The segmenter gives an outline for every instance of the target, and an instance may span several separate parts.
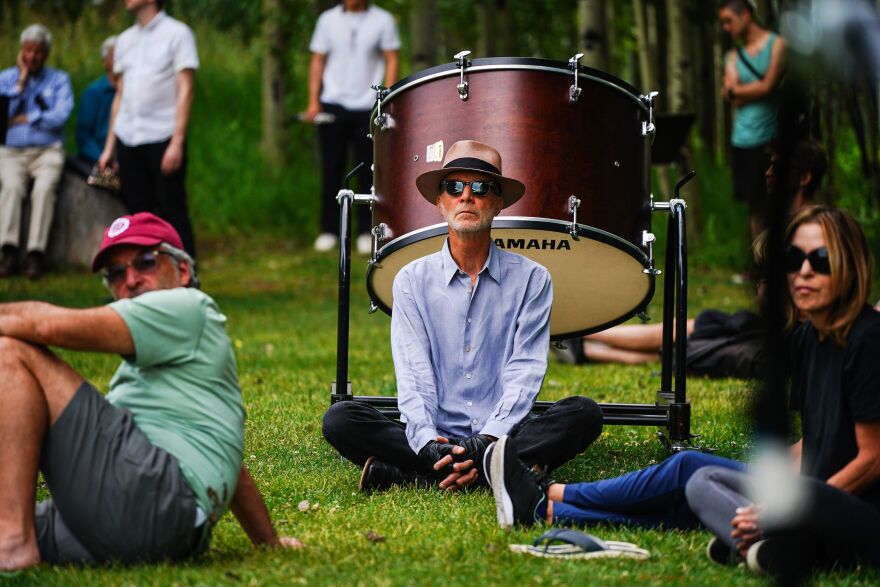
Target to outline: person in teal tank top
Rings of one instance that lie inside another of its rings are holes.
[[[769,153],[766,147],[776,136],[778,126],[777,105],[773,94],[783,74],[785,47],[784,39],[760,26],[755,19],[755,7],[752,0],[725,0],[719,11],[719,18],[723,29],[738,46],[726,55],[722,96],[731,103],[734,110],[734,120],[731,140],[732,154],[732,172],[735,199],[748,203],[749,211],[750,235],[753,241],[764,228],[764,209],[766,201],[764,174],[769,164]]]
[[[93,263],[116,302],[97,308],[71,309],[39,302],[0,304],[0,379],[4,384],[0,426],[5,440],[0,444],[0,496],[0,571],[15,571],[44,562],[65,564],[138,563],[185,559],[203,552],[209,544],[212,528],[227,509],[231,509],[254,545],[297,547],[297,539],[277,536],[259,490],[243,462],[244,414],[233,349],[225,330],[226,319],[212,298],[199,290],[193,259],[185,252],[179,234],[170,224],[148,212],[117,218],[107,230]],[[106,398],[49,348],[111,353],[122,357]],[[35,505],[33,501],[38,468],[42,472],[52,498]]]

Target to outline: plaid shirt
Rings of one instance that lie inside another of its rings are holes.
[[[17,86],[19,71],[17,67],[12,67],[0,72],[0,95],[9,96],[9,113],[10,125],[7,132],[6,147],[20,148],[45,146],[62,142],[64,126],[73,109],[74,101],[69,76],[64,72],[44,66],[38,74],[29,76],[24,89],[19,93]],[[11,125],[11,118],[21,114],[26,114],[29,121],[25,124]]]

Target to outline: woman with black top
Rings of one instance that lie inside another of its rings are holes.
[[[690,508],[716,536],[708,548],[711,560],[735,563],[744,558],[751,570],[780,576],[801,577],[815,569],[866,564],[880,567],[880,314],[868,305],[872,266],[867,240],[857,222],[845,212],[826,206],[812,206],[797,213],[786,229],[785,267],[789,278],[787,302],[792,333],[792,406],[801,413],[802,438],[790,448],[792,459],[801,472],[806,505],[800,514],[774,523],[773,512],[754,504],[744,495],[748,473],[714,467],[701,468],[692,476],[685,490]]]

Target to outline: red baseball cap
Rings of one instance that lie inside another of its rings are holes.
[[[101,244],[92,264],[92,272],[98,271],[101,267],[104,254],[113,247],[124,244],[147,246],[157,245],[163,242],[181,250],[184,248],[178,232],[167,222],[149,212],[143,212],[117,218],[105,231]]]

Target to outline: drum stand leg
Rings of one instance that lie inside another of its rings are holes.
[[[349,188],[350,180],[365,163],[361,163],[346,175],[344,182],[346,187],[338,192],[337,201],[340,207],[339,240],[340,251],[339,256],[337,342],[337,359],[336,378],[331,384],[331,405],[337,401],[354,399],[352,393],[351,383],[348,379],[349,338],[350,296],[351,236],[351,221],[352,207],[355,202],[368,202],[373,196],[354,194]],[[345,387],[341,392],[338,386],[340,382],[345,382]]]
[[[686,395],[686,378],[685,374],[687,329],[687,259],[685,203],[677,199],[670,202],[665,265],[662,345],[661,364],[661,387],[657,395],[657,404],[666,406],[668,413],[667,431],[657,433],[668,450],[675,452],[691,448],[690,441],[694,438],[690,430],[690,405]]]

